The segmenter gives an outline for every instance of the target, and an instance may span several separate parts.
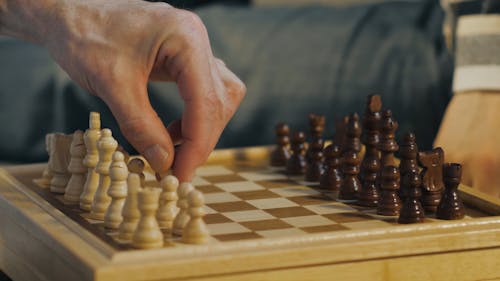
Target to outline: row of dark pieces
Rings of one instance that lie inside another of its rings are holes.
[[[278,147],[271,153],[271,166],[285,166],[288,174],[293,175],[305,174],[305,181],[319,181],[322,189],[338,191],[339,199],[348,200],[357,200],[358,204],[370,207],[378,207],[378,213],[384,215],[396,215],[400,213],[407,217],[399,220],[403,222],[420,221],[424,214],[420,202],[422,202],[427,212],[436,214],[438,218],[449,219],[458,219],[464,217],[464,209],[457,193],[456,187],[460,181],[461,169],[460,164],[444,164],[444,151],[439,148],[426,152],[418,152],[415,137],[412,133],[406,134],[400,148],[395,140],[394,133],[397,128],[397,122],[393,121],[391,111],[384,111],[384,125],[375,127],[376,122],[380,123],[381,119],[373,118],[376,114],[368,107],[365,119],[371,119],[371,124],[365,120],[367,131],[364,138],[365,154],[362,165],[359,155],[361,130],[357,114],[353,114],[346,119],[342,147],[334,143],[323,149],[324,145],[321,135],[325,117],[318,115],[310,115],[310,119],[312,139],[305,154],[306,145],[304,132],[295,132],[292,136],[290,152],[289,127],[281,122],[276,128]],[[401,165],[397,168],[393,153],[400,149],[401,161]],[[401,210],[400,196],[406,199],[409,211]],[[442,196],[444,188],[443,171],[444,169],[447,185],[447,192]],[[381,142],[377,128],[385,128]],[[424,196],[420,199],[423,190]]]

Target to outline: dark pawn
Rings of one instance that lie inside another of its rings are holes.
[[[291,146],[292,154],[287,162],[286,168],[287,174],[292,175],[300,175],[304,174],[306,166],[305,153],[305,136],[303,132],[295,132],[292,137],[291,142]]]
[[[324,171],[323,163],[324,159],[323,151],[324,143],[321,138],[316,138],[310,143],[309,148],[308,162],[306,167],[305,178],[306,181],[315,182],[320,180],[320,178]]]
[[[391,165],[395,167],[396,163],[394,158],[394,154],[399,148],[397,143],[395,140],[395,133],[398,127],[398,123],[393,119],[391,110],[385,110],[382,115],[380,130],[381,138],[378,147],[381,152],[381,166],[383,167]]]
[[[361,144],[360,140],[361,132],[361,127],[359,121],[359,117],[357,113],[352,113],[354,114],[349,115],[348,122],[345,129],[345,136],[342,148],[343,152],[349,151],[353,151],[357,153],[361,152]]]
[[[342,182],[342,175],[340,170],[341,162],[341,148],[337,145],[331,144],[325,148],[323,153],[325,158],[325,170],[323,174],[320,179],[320,188],[322,189],[329,190],[334,192],[339,190]]]
[[[290,157],[290,148],[289,129],[288,125],[283,123],[279,123],[275,128],[276,134],[276,141],[277,145],[271,154],[271,166],[282,167],[286,166],[287,161]]]
[[[435,213],[444,189],[443,178],[444,151],[440,148],[437,148],[430,151],[422,152],[418,152],[418,162],[423,167],[422,186],[422,197],[421,202],[426,212],[431,213]]]
[[[368,158],[365,157],[362,168],[364,172],[362,187],[359,193],[358,198],[358,205],[369,207],[377,207],[379,200],[379,192],[376,185],[377,181],[378,174],[380,169],[380,162],[378,158],[372,156]]]
[[[318,138],[322,138],[325,127],[325,115],[309,114],[309,122],[310,128],[311,140],[317,139]]]
[[[400,211],[400,215],[397,223],[404,224],[415,223],[419,222],[423,222],[425,216],[423,208],[420,202],[420,198],[422,194],[421,189],[421,181],[419,173],[416,171],[410,171],[405,174],[402,178],[401,183],[401,189],[406,189],[404,202]]]
[[[382,168],[381,181],[381,192],[377,210],[377,214],[381,215],[390,216],[398,216],[401,208],[401,203],[400,199],[397,194],[397,192],[400,186],[400,178],[399,169],[395,166],[386,166]]]
[[[348,151],[343,153],[342,164],[343,179],[340,188],[339,192],[338,199],[343,200],[356,200],[358,192],[360,188],[360,183],[358,177],[360,160],[357,152],[353,151]]]
[[[413,133],[410,132],[404,135],[402,143],[401,143],[399,152],[401,161],[399,167],[402,180],[406,174],[412,172],[419,172],[418,162],[417,164],[418,149],[415,136]],[[406,196],[405,193],[406,190],[401,183],[401,188],[399,194],[402,200]]]
[[[447,163],[443,165],[443,169],[445,189],[443,195],[437,208],[436,217],[440,219],[452,220],[461,219],[465,216],[464,206],[462,201],[459,195],[457,190],[459,184],[461,180],[462,168],[460,164],[454,163]]]

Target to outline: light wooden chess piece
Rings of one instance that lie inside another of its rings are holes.
[[[160,196],[160,206],[157,213],[157,218],[160,228],[168,229],[171,230],[172,228],[173,222],[178,211],[176,204],[178,199],[177,193],[177,189],[179,185],[178,179],[174,176],[168,175],[161,180],[160,185],[161,189],[163,190]]]
[[[50,183],[53,177],[53,172],[51,168],[51,153],[50,153],[52,138],[54,134],[52,132],[51,134],[47,134],[45,137],[45,144],[46,150],[49,156],[48,162],[42,174],[42,177],[34,180],[35,183],[39,186],[44,188],[48,188],[50,187]]]
[[[203,209],[204,203],[204,197],[202,193],[198,190],[194,190],[189,193],[187,201],[189,205],[189,211],[190,219],[183,231],[182,238],[182,242],[189,244],[204,244],[208,242],[209,237],[209,232],[207,227],[203,219],[205,212]]]
[[[123,220],[119,227],[119,233],[118,238],[122,240],[130,240],[137,226],[140,217],[140,213],[138,209],[137,202],[137,193],[141,188],[139,175],[133,173],[129,173],[127,180],[127,196],[122,210],[122,214]]]
[[[101,134],[100,114],[96,112],[91,112],[89,122],[89,129],[85,131],[84,137],[84,141],[87,151],[87,153],[83,161],[84,165],[88,168],[86,182],[85,180],[84,190],[80,198],[80,208],[87,211],[91,211],[91,205],[97,188],[99,183],[99,174],[94,170],[97,164],[99,159],[97,144]]]
[[[159,206],[159,197],[161,190],[158,188],[144,188],[138,192],[138,207],[141,213],[141,217],[132,238],[132,247],[143,249],[158,248],[163,246],[163,235],[160,229],[155,216]]]
[[[177,192],[179,198],[177,202],[177,206],[179,207],[179,211],[177,215],[174,220],[173,225],[172,232],[173,234],[181,236],[184,228],[189,221],[188,204],[187,199],[188,195],[194,188],[191,183],[181,183],[179,187]]]
[[[72,174],[70,179],[66,187],[66,190],[64,195],[64,199],[68,202],[72,204],[79,204],[80,198],[85,182],[85,176],[87,169],[83,163],[83,159],[85,155],[86,151],[83,139],[83,131],[77,130],[73,135],[73,139],[70,150],[71,158],[68,168],[68,171]]]
[[[128,174],[128,170],[125,162],[125,158],[123,153],[119,151],[115,151],[113,155],[112,163],[110,169],[109,175],[111,180],[111,184],[108,191],[108,195],[112,198],[112,200],[106,212],[104,221],[106,228],[114,229],[118,228],[123,219],[122,214],[123,205],[124,205],[127,194],[127,184],[126,182]]]
[[[91,218],[97,220],[104,220],[105,213],[110,204],[111,200],[107,193],[110,186],[111,181],[109,176],[109,172],[110,168],[112,155],[117,147],[117,142],[112,136],[111,130],[107,129],[103,129],[101,132],[101,137],[98,142],[99,161],[96,167],[96,171],[99,175],[99,185],[95,193],[91,208]]]
[[[50,191],[55,193],[59,193],[64,194],[66,186],[70,178],[70,174],[68,172],[68,168],[70,157],[69,151],[72,140],[72,135],[67,135],[60,133],[55,133],[52,138],[50,152],[51,150],[51,169],[53,172],[53,177],[50,184]]]
[[[145,168],[145,164],[143,160],[139,158],[133,158],[127,164],[129,172],[138,174],[140,177],[141,182],[141,186],[144,187],[146,186],[145,177],[144,173],[143,173]]]
[[[130,155],[125,149],[122,145],[118,145],[117,149],[116,150],[121,152],[122,154],[123,152],[124,158],[124,162],[127,163],[128,163],[130,159]]]

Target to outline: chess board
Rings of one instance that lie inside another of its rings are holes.
[[[455,221],[445,221],[429,217],[421,224],[403,225],[397,223],[397,217],[378,216],[375,209],[358,206],[354,203],[335,200],[336,195],[319,189],[316,183],[304,181],[303,176],[289,177],[281,169],[268,166],[269,147],[215,151],[205,166],[198,169],[193,183],[205,196],[207,214],[204,219],[211,233],[211,239],[207,245],[188,245],[181,243],[179,237],[166,235],[164,248],[151,250],[136,250],[128,242],[117,240],[117,232],[104,228],[103,222],[93,220],[76,206],[68,204],[63,198],[35,184],[33,180],[41,175],[45,164],[8,167],[0,176],[2,218],[2,248],[20,258],[32,275],[45,277],[49,280],[69,280],[67,276],[75,276],[79,280],[130,280],[225,279],[242,278],[257,279],[268,274],[276,278],[301,279],[318,272],[328,272],[335,268],[345,269],[334,272],[337,276],[367,278],[372,279],[374,272],[385,270],[392,276],[411,277],[417,261],[431,267],[435,260],[441,266],[460,258],[485,259],[480,271],[474,272],[475,265],[452,271],[459,279],[468,274],[472,276],[500,277],[500,202],[464,186],[459,187],[466,206],[466,219]],[[158,186],[153,173],[146,169],[147,186]],[[16,272],[21,265],[15,265],[3,258],[0,265]],[[405,257],[413,266],[385,268],[392,263],[404,264]],[[25,244],[34,245],[35,249],[22,249],[22,237],[29,240]],[[52,262],[47,262],[39,257],[51,257]],[[356,265],[364,268],[366,272],[355,270]],[[449,274],[450,270],[431,274]]]

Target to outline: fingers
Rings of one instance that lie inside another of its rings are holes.
[[[122,87],[116,88],[101,96],[110,108],[113,114],[117,120],[121,130],[126,139],[133,145],[136,150],[144,156],[154,170],[158,172],[164,172],[170,168],[172,164],[174,155],[173,144],[171,139],[164,125],[150,104],[146,91],[146,85],[129,85],[123,81]],[[127,81],[134,81],[133,79]]]
[[[167,130],[171,138],[174,145],[180,145],[182,142],[182,129],[181,131],[182,121],[180,120],[175,120],[169,124],[167,128]]]
[[[239,105],[245,93],[244,84],[219,61],[213,60],[204,64],[211,66],[203,70],[205,73],[194,71],[183,71],[178,77],[177,81],[182,96],[185,102],[185,108],[182,119],[182,123],[173,123],[168,130],[177,142],[180,128],[181,143],[176,152],[174,167],[174,172],[181,181],[190,181],[196,168],[204,163],[215,146],[223,130]],[[197,84],[190,81],[202,82]]]

